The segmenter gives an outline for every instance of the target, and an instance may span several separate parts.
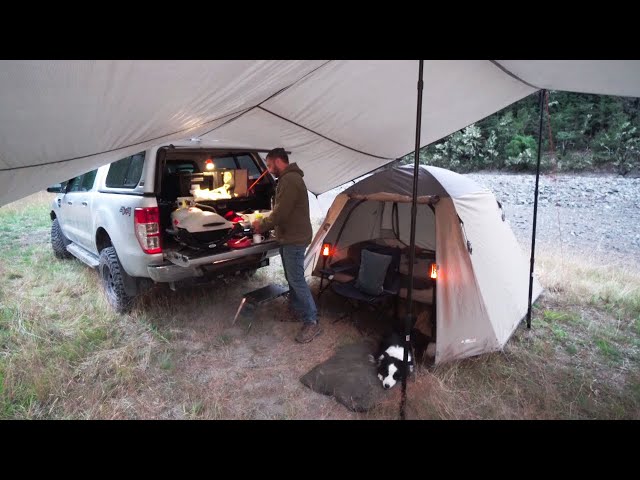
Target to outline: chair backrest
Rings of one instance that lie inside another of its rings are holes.
[[[392,247],[383,245],[371,244],[364,247],[365,250],[384,255],[389,255],[392,259],[387,270],[384,283],[384,288],[387,289],[391,288],[399,274],[399,270],[401,257],[401,249],[397,247]]]

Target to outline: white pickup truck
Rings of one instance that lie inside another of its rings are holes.
[[[109,303],[117,312],[125,312],[131,307],[133,298],[157,282],[169,283],[172,289],[183,283],[209,281],[225,275],[249,274],[269,264],[269,258],[278,254],[278,244],[271,234],[259,243],[253,243],[250,221],[260,215],[270,213],[275,192],[275,179],[268,173],[260,153],[267,151],[204,145],[197,139],[167,145],[157,146],[96,169],[52,187],[48,191],[57,193],[51,207],[51,242],[55,256],[62,259],[74,256],[93,268],[97,268]]]

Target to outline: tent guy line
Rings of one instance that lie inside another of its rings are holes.
[[[331,142],[350,150],[370,157],[379,159],[384,160],[393,161],[397,159],[388,157],[374,154],[362,151],[339,142],[333,139],[293,121],[286,118],[262,107],[256,107],[263,111],[303,129],[321,137]]]
[[[283,93],[291,88],[295,85],[307,78],[334,60],[329,60],[306,74],[285,87],[284,87],[267,98],[259,103],[249,108],[236,117],[212,129],[201,134],[202,137],[222,127],[227,125],[233,121],[252,111],[257,108],[260,108],[263,104],[272,99]]]
[[[517,80],[527,86],[528,86],[537,90],[541,90],[541,88],[534,85],[524,80],[518,76],[513,73],[505,67],[501,65],[498,61],[492,60],[489,61],[497,67],[511,77]]]

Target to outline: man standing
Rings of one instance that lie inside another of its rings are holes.
[[[274,207],[270,216],[264,219],[253,222],[254,232],[265,232],[275,228],[276,238],[280,244],[280,250],[285,276],[289,285],[292,310],[303,319],[303,326],[295,340],[301,343],[308,343],[321,333],[316,305],[304,276],[304,257],[306,248],[312,240],[312,235],[307,188],[303,179],[304,173],[295,163],[289,164],[288,156],[283,148],[275,148],[268,153],[266,159],[267,168],[278,180]]]

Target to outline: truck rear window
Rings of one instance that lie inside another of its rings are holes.
[[[144,163],[145,152],[141,152],[134,155],[124,158],[113,163],[110,166],[105,183],[106,187],[115,188],[135,188],[140,180]]]
[[[250,155],[245,154],[236,156],[237,161],[240,169],[244,169],[248,170],[249,178],[252,179],[260,177],[260,172],[255,162]]]

